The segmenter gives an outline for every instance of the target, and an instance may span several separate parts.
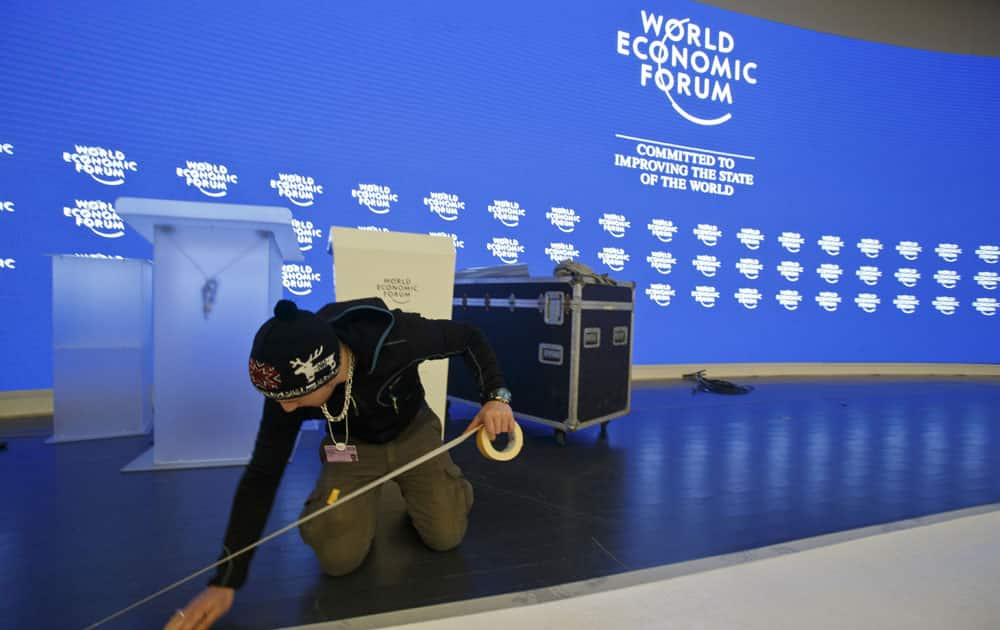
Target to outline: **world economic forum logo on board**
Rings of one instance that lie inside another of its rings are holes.
[[[838,264],[823,263],[817,269],[817,273],[823,280],[829,284],[834,284],[838,283],[843,274],[843,270]]]
[[[78,258],[82,258],[100,260],[126,260],[122,255],[112,255],[100,253],[73,253],[72,256]]]
[[[669,252],[659,251],[652,251],[646,260],[654,270],[663,275],[667,275],[671,273],[673,266],[677,263],[677,259]]]
[[[796,261],[781,261],[776,269],[782,277],[791,282],[797,282],[804,270],[801,264]]]
[[[836,256],[840,254],[845,244],[843,240],[839,236],[833,235],[824,235],[816,242],[823,251],[832,256]]]
[[[862,266],[857,269],[856,274],[859,279],[866,285],[871,286],[876,286],[883,274],[878,267],[870,266]]]
[[[321,274],[313,271],[312,266],[305,264],[287,264],[282,266],[282,282],[284,287],[292,294],[298,296],[304,296],[312,294],[315,283],[321,282]]]
[[[748,310],[755,310],[759,305],[764,296],[757,288],[739,288],[734,295],[734,299]]]
[[[610,269],[614,271],[623,271],[625,264],[630,260],[630,256],[623,248],[605,247],[597,253],[598,258]]]
[[[981,245],[976,251],[977,256],[984,262],[988,264],[997,264],[1000,259],[1000,246],[994,245]]]
[[[74,152],[63,152],[63,161],[72,164],[76,172],[81,172],[91,176],[94,181],[109,186],[117,186],[124,183],[127,175],[138,171],[137,162],[127,159],[125,153],[120,150],[107,148],[98,146],[74,145]]]
[[[895,274],[895,278],[904,286],[908,288],[914,288],[922,276],[917,269],[911,268],[899,268]]]
[[[752,258],[741,258],[735,265],[738,271],[746,278],[751,280],[755,280],[759,278],[761,272],[764,268],[763,264],[758,259]]]
[[[502,237],[493,237],[491,241],[486,244],[486,248],[497,258],[506,264],[516,264],[519,259],[519,255],[525,252],[524,246],[519,243],[518,239]]]
[[[300,251],[311,251],[314,245],[314,239],[322,237],[323,233],[321,229],[316,227],[312,221],[306,220],[301,220],[292,218],[292,226],[295,233]]]
[[[559,263],[568,260],[574,260],[580,257],[580,252],[572,243],[554,242],[550,242],[548,247],[545,248],[544,252],[552,262]]]
[[[708,224],[699,224],[691,231],[697,239],[707,246],[713,247],[717,245],[720,238],[722,237],[723,233],[716,225]]]
[[[765,239],[765,237],[758,228],[741,228],[737,234],[737,239],[746,247],[750,250],[758,250]]]
[[[875,313],[882,300],[878,295],[871,293],[861,293],[856,296],[854,301],[859,308],[866,313]]]
[[[77,227],[86,228],[96,235],[108,239],[121,238],[125,233],[125,224],[114,208],[112,203],[99,200],[81,200],[77,199],[74,206],[64,206],[63,211],[64,216],[72,218]]]
[[[616,238],[623,238],[631,225],[630,221],[624,215],[612,213],[604,213],[599,219],[599,223],[605,232]]]
[[[800,233],[794,232],[784,232],[777,238],[782,247],[791,253],[799,253],[805,242],[805,238]]]
[[[706,277],[715,277],[722,264],[720,263],[716,256],[704,255],[699,255],[691,261],[694,268]]]
[[[952,289],[956,287],[961,278],[960,274],[954,270],[938,270],[933,277],[941,286],[948,289]]]
[[[789,311],[793,311],[797,310],[803,298],[801,294],[796,290],[780,290],[776,296],[776,299],[782,307]]]
[[[837,292],[821,291],[815,298],[816,302],[824,311],[831,312],[836,312],[843,300]]]
[[[984,316],[992,317],[996,315],[1000,302],[995,298],[980,297],[975,300],[972,305],[974,309]]]
[[[446,221],[456,221],[459,217],[459,213],[465,209],[465,202],[461,200],[457,194],[445,192],[430,192],[428,196],[423,198],[423,204],[429,208],[429,211]]]
[[[230,187],[239,183],[238,175],[230,170],[226,165],[195,161],[185,161],[185,165],[176,167],[176,176],[184,181],[186,186],[195,188],[208,197],[218,198],[226,196]]]
[[[991,291],[997,289],[998,283],[1000,283],[1000,275],[996,272],[983,271],[978,273],[974,277],[976,283],[983,288]]]
[[[580,221],[580,217],[573,208],[558,207],[554,206],[545,215],[552,225],[561,231],[567,233],[572,233],[576,225]]]
[[[663,243],[670,243],[675,235],[678,231],[678,227],[671,220],[655,218],[647,225],[647,228],[653,236]]]
[[[896,247],[897,252],[905,259],[909,261],[915,261],[923,251],[923,249],[919,242],[913,241],[900,241]]]
[[[902,295],[897,295],[893,302],[899,311],[907,315],[915,313],[916,310],[920,303],[919,299],[916,296],[906,294]]]
[[[454,233],[442,232],[430,232],[429,235],[443,237],[447,238],[451,240],[455,249],[464,249],[465,241],[461,239],[458,235]]]
[[[665,307],[670,305],[672,298],[676,296],[676,292],[669,284],[657,283],[651,283],[644,293],[655,303],[659,306]]]
[[[940,243],[935,249],[935,253],[946,262],[953,263],[957,261],[962,252],[962,250],[959,245],[952,243]]]
[[[954,315],[960,304],[956,297],[950,296],[937,296],[932,302],[932,304],[936,310],[945,315]]]
[[[713,308],[720,296],[720,292],[715,287],[709,286],[696,286],[691,292],[690,294],[698,304],[706,308]]]
[[[384,278],[376,284],[376,292],[378,296],[388,300],[398,305],[405,305],[410,303],[415,296],[419,294],[419,287],[410,276],[392,276]]]
[[[879,239],[869,238],[863,238],[857,243],[857,247],[862,254],[869,258],[878,258],[884,247]]]
[[[732,118],[731,109],[735,101],[734,93],[757,84],[758,62],[746,58],[737,48],[734,35],[713,25],[697,24],[689,18],[666,17],[641,9],[640,14],[641,32],[635,34],[622,30],[617,30],[616,51],[618,55],[636,58],[639,62],[639,82],[642,87],[649,87],[662,92],[675,112],[689,122],[704,126],[713,126],[723,124]]]
[[[315,203],[316,196],[324,193],[324,188],[322,184],[317,183],[313,177],[292,173],[278,173],[277,179],[270,179],[270,188],[276,190],[279,197],[288,199],[292,203],[301,207],[309,207]]]
[[[525,216],[525,210],[518,201],[504,200],[494,200],[493,204],[487,207],[489,212],[497,221],[507,227],[518,227],[521,218]]]
[[[391,186],[371,183],[359,183],[357,188],[351,190],[351,196],[356,199],[359,205],[364,207],[374,214],[387,214],[391,211],[393,204],[398,203],[399,197],[397,193],[393,192]]]

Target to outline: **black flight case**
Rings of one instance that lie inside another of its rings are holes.
[[[533,277],[473,278],[456,280],[452,316],[453,320],[469,322],[483,330],[494,349],[513,396],[512,406],[517,417],[555,427],[555,439],[564,446],[567,433],[600,423],[602,436],[606,435],[607,422],[630,412],[634,283],[603,284],[586,282],[575,276],[559,277]],[[449,398],[479,403],[478,388],[461,360],[450,361],[448,387]]]

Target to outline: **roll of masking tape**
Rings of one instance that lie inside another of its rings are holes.
[[[523,444],[523,434],[520,426],[516,422],[514,425],[514,431],[508,434],[508,442],[506,446],[503,450],[497,450],[489,439],[485,428],[480,428],[476,440],[477,446],[482,455],[491,460],[504,462],[514,459],[521,451]]]

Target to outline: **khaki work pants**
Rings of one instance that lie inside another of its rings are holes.
[[[442,551],[453,549],[461,543],[467,529],[467,516],[473,502],[473,488],[446,452],[394,479],[399,486],[413,524],[425,544],[432,549]],[[441,445],[440,422],[432,410],[424,405],[409,426],[394,440],[385,444],[356,443],[359,461],[328,463],[321,445],[322,472],[304,507],[302,518],[327,505],[326,501],[334,487],[339,489],[341,497],[427,453]],[[301,537],[315,552],[324,571],[333,576],[348,574],[359,567],[369,552],[374,538],[380,486],[300,526]]]

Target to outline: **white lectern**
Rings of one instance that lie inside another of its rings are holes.
[[[389,307],[417,313],[432,319],[451,319],[456,255],[453,240],[449,237],[397,232],[379,232],[336,227],[330,229],[328,252],[333,253],[335,297],[339,301],[376,296],[382,298]],[[419,369],[428,404],[444,423],[448,366],[446,361],[424,362]]]
[[[151,264],[147,260],[97,258],[69,255],[52,255],[53,376],[53,436],[46,442],[53,443],[139,435],[150,432],[152,420]]]
[[[119,198],[114,204],[120,216],[153,245],[154,446],[122,470],[133,471],[246,464],[251,454],[263,400],[249,382],[247,364],[253,336],[261,324],[272,315],[272,308],[282,295],[282,262],[302,260],[291,224],[292,213],[287,208],[132,198]]]

